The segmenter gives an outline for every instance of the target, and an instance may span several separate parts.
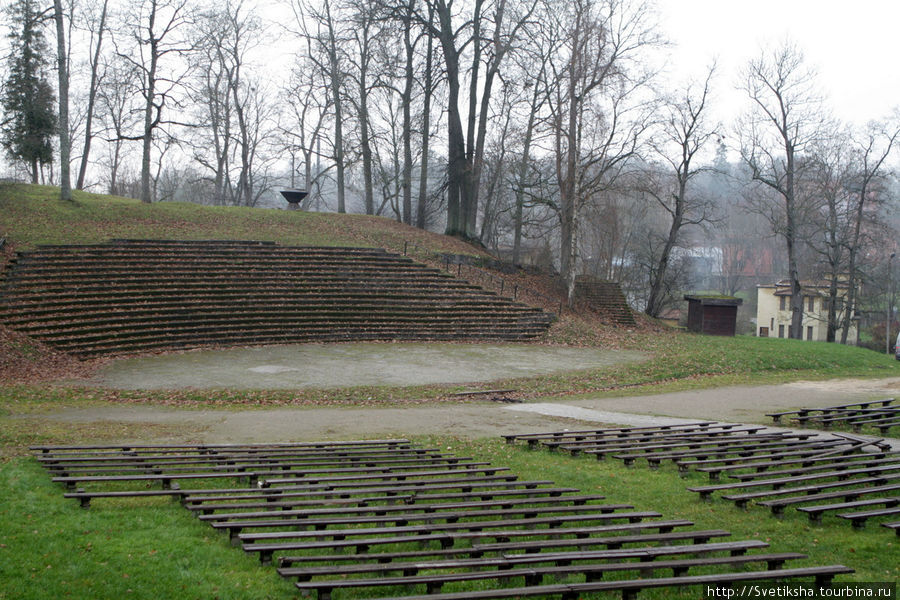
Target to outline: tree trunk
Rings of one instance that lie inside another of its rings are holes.
[[[337,193],[337,213],[346,213],[345,198],[345,173],[343,139],[343,116],[341,92],[341,80],[340,65],[338,59],[335,27],[330,10],[330,0],[326,0],[325,4],[329,39],[328,51],[330,64],[330,84],[335,115],[334,132],[334,157],[336,165]]]
[[[423,110],[421,156],[419,190],[416,219],[416,226],[421,229],[426,229],[426,213],[428,186],[429,151],[430,129],[430,110],[432,94],[432,82],[433,38],[429,35],[427,39],[425,70],[423,86]],[[433,19],[433,11],[429,2],[429,26]]]
[[[69,101],[69,80],[68,63],[66,51],[64,18],[61,0],[54,0],[54,17],[57,35],[57,65],[59,85],[59,103],[58,107],[59,117],[60,161],[60,200],[65,201],[71,201],[70,162],[71,141],[69,131],[68,105]]]
[[[98,26],[97,39],[91,64],[91,75],[89,87],[88,102],[86,111],[85,132],[85,137],[79,171],[76,184],[76,189],[83,190],[92,142],[92,127],[97,93],[99,85],[99,78],[98,73],[103,37],[106,26],[108,0],[104,0],[101,12],[100,22]]]
[[[646,310],[646,314],[653,317],[658,317],[663,307],[664,294],[662,289],[672,250],[675,246],[683,220],[683,216],[679,206],[676,210],[669,232],[658,261],[655,273],[653,275]]]
[[[154,28],[156,13],[156,2],[151,2],[152,9],[149,15],[149,24],[147,28],[149,34],[150,56],[150,66],[147,76],[145,93],[144,122],[142,145],[141,172],[141,203],[152,203],[151,175],[150,171],[151,163],[152,135],[155,127],[153,115],[155,95],[155,89],[157,66],[159,56],[158,45],[159,40],[155,37]]]
[[[412,191],[411,187],[412,169],[412,158],[411,139],[412,135],[411,114],[412,92],[414,75],[413,71],[414,49],[411,39],[411,20],[409,16],[413,13],[415,0],[410,0],[408,8],[409,14],[404,27],[404,46],[406,55],[404,88],[402,94],[402,130],[403,164],[401,177],[402,199],[402,221],[406,224],[412,224]]]

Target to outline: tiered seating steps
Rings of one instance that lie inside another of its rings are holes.
[[[104,244],[81,246],[45,246],[18,255],[10,264],[0,287],[4,323],[55,348],[82,357],[201,347],[335,341],[399,340],[526,341],[542,335],[550,325],[553,315],[490,292],[443,272],[376,248],[287,247],[265,242],[131,240],[113,240]]]
[[[605,315],[613,322],[621,325],[632,326],[636,324],[633,313],[618,283],[585,276],[576,277],[575,288],[575,295],[578,300],[585,301],[596,311]]]

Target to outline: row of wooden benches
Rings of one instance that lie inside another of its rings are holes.
[[[801,425],[818,426],[827,429],[833,426],[848,426],[858,433],[865,427],[870,427],[878,429],[882,435],[886,435],[892,427],[900,427],[900,405],[896,404],[894,397],[881,400],[867,401],[824,407],[812,407],[783,412],[767,413],[775,423],[779,423],[783,417],[789,417],[795,422]]]
[[[769,545],[757,540],[727,541],[728,531],[694,529],[691,521],[667,519],[657,512],[636,510],[630,505],[605,503],[603,496],[554,485],[549,481],[522,481],[507,470],[413,446],[406,441],[380,441],[332,446],[198,447],[151,446],[120,448],[35,448],[38,457],[48,469],[65,469],[59,482],[94,486],[131,481],[143,487],[149,478],[170,482],[169,490],[90,489],[66,494],[88,503],[91,498],[159,493],[176,497],[201,519],[265,562],[278,562],[280,575],[296,579],[298,590],[315,591],[321,600],[328,600],[336,590],[355,598],[357,589],[382,590],[399,598],[418,598],[422,588],[429,600],[530,597],[575,598],[592,591],[617,591],[629,599],[642,589],[747,581],[813,579],[817,585],[827,585],[835,575],[853,571],[842,565],[783,568],[787,562],[805,558],[798,553],[759,552]],[[202,464],[221,467],[263,464],[279,474],[296,472],[293,476],[259,478],[260,486],[211,489],[179,489],[173,480],[246,475],[251,471],[175,471],[182,460],[188,470]],[[697,569],[743,568],[758,563],[766,570],[692,574]],[[133,469],[142,462],[160,468],[160,473],[129,472],[111,475],[115,469]],[[409,470],[407,460],[446,461],[420,470]],[[308,464],[305,474],[298,465],[279,470],[278,461]],[[470,590],[478,582],[489,582],[490,589]],[[603,574],[616,574],[614,580],[602,580]],[[335,451],[333,460],[321,455]]]
[[[601,453],[624,459],[627,465],[642,457],[652,467],[656,467],[664,460],[672,460],[682,472],[694,469],[709,474],[711,481],[718,481],[722,474],[738,481],[687,488],[707,500],[713,493],[726,492],[722,497],[744,508],[751,502],[769,508],[774,515],[781,516],[791,506],[808,515],[811,521],[820,522],[824,514],[832,513],[851,522],[855,528],[862,528],[868,519],[900,517],[900,453],[893,452],[884,440],[863,440],[844,435],[810,437],[806,434],[766,433],[753,428],[749,432],[737,426],[701,422],[672,427],[620,428],[572,432],[552,432],[507,436],[507,442],[526,441],[531,447],[540,444],[551,449],[565,449],[572,453]],[[898,522],[881,523],[890,529],[897,529]]]

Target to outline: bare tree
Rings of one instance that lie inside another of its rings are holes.
[[[822,104],[814,89],[814,74],[806,65],[801,51],[789,42],[769,51],[764,51],[758,58],[751,61],[742,76],[742,87],[751,100],[751,108],[738,124],[741,156],[751,173],[752,179],[773,190],[781,200],[783,221],[773,212],[772,224],[777,233],[783,237],[787,250],[792,312],[790,338],[802,339],[803,301],[798,255],[802,236],[799,230],[805,225],[802,215],[802,197],[798,186],[804,166],[811,163],[800,160],[818,138],[824,122]]]
[[[89,34],[89,56],[90,78],[85,116],[84,143],[76,184],[76,189],[83,190],[85,185],[85,180],[90,159],[91,146],[94,138],[93,122],[95,116],[98,92],[102,80],[101,59],[104,39],[107,32],[108,0],[102,0],[99,15],[89,14],[87,18],[87,27]]]
[[[283,105],[282,123],[279,129],[286,140],[286,146],[292,157],[299,151],[303,165],[304,186],[308,193],[301,206],[305,208],[319,204],[321,200],[321,186],[330,168],[322,169],[320,160],[324,157],[320,148],[322,138],[326,136],[327,121],[331,110],[331,100],[328,83],[311,57],[313,41],[306,37],[307,52],[296,56],[297,63],[293,69],[291,78],[285,94],[291,100]],[[292,163],[292,187],[295,167]]]
[[[70,174],[71,139],[69,128],[69,59],[66,41],[66,26],[62,0],[54,0],[53,15],[56,29],[57,43],[58,104],[59,149],[60,153],[60,199],[64,201],[72,201]]]
[[[552,22],[552,43],[555,48],[548,66],[550,80],[547,103],[554,142],[555,171],[559,189],[560,251],[561,274],[568,291],[569,303],[573,302],[577,260],[579,218],[582,209],[595,195],[611,187],[629,161],[636,156],[640,141],[650,124],[649,107],[639,96],[652,74],[644,71],[639,59],[641,50],[661,43],[652,26],[650,7],[644,1],[594,0],[576,0],[563,5],[550,3],[546,19]]]
[[[442,52],[445,79],[447,84],[447,137],[448,143],[447,234],[471,240],[476,240],[476,219],[478,211],[478,190],[493,83],[500,72],[504,60],[520,40],[524,29],[537,5],[535,0],[513,6],[502,0],[486,4],[485,0],[476,0],[462,8],[452,0],[427,0],[428,18],[419,13],[416,20],[439,42]],[[462,90],[466,75],[469,79],[467,122],[464,131],[461,104],[464,100]]]
[[[136,92],[140,87],[137,74],[131,67],[130,63],[125,63],[121,58],[114,58],[112,62],[104,66],[105,75],[102,84],[98,88],[98,108],[97,115],[102,127],[98,134],[107,142],[108,192],[114,195],[126,193],[120,184],[120,172],[127,149],[125,141],[132,137],[133,131],[139,126],[140,116],[140,107],[136,105]]]
[[[431,130],[431,104],[435,86],[434,77],[434,36],[428,35],[426,41],[426,46],[424,62],[424,71],[422,76],[421,143],[421,153],[419,175],[419,186],[416,215],[416,226],[421,229],[426,228],[426,209],[428,202],[428,188]],[[430,3],[427,8],[426,26],[430,29],[433,25],[434,11]]]
[[[328,90],[333,119],[332,157],[335,168],[337,188],[337,212],[346,213],[345,188],[345,172],[346,168],[344,140],[344,109],[346,69],[341,26],[332,0],[322,0],[320,8],[302,0],[294,0],[292,4],[299,35],[309,41],[310,58],[328,81]]]
[[[900,138],[900,126],[895,122],[891,124],[885,123],[872,123],[864,134],[853,136],[852,147],[852,174],[849,185],[852,195],[850,216],[851,226],[846,244],[847,249],[848,297],[848,306],[841,317],[841,343],[846,345],[852,310],[858,303],[858,290],[861,277],[859,265],[861,252],[863,248],[863,227],[866,210],[869,205],[882,198],[886,188],[886,170],[885,163]]]
[[[348,62],[353,66],[349,76],[355,82],[356,94],[350,94],[351,103],[355,109],[359,133],[359,150],[362,157],[364,209],[366,214],[374,214],[374,208],[372,138],[372,126],[370,116],[369,99],[372,89],[380,85],[378,69],[377,38],[386,34],[377,29],[377,18],[376,7],[370,0],[350,7],[350,13],[352,48],[348,53]]]
[[[143,0],[133,7],[133,11],[125,16],[123,26],[129,33],[133,46],[129,48],[117,48],[117,55],[130,63],[140,76],[140,93],[143,100],[143,127],[139,135],[128,138],[142,141],[141,172],[141,201],[147,203],[152,202],[151,173],[151,156],[155,132],[162,125],[176,123],[163,120],[163,115],[168,105],[178,106],[177,95],[187,71],[173,64],[165,71],[162,62],[171,57],[174,64],[178,56],[188,54],[193,48],[183,34],[192,19],[188,0]]]
[[[715,128],[706,122],[706,117],[711,81],[714,71],[712,67],[699,89],[689,85],[684,92],[666,102],[664,119],[658,136],[650,143],[655,155],[665,163],[667,172],[661,185],[642,186],[644,190],[668,216],[668,231],[650,271],[650,288],[645,313],[655,317],[659,316],[664,304],[663,284],[665,280],[672,251],[679,242],[683,227],[701,225],[713,220],[712,203],[695,192],[689,190],[689,186],[701,169],[695,162],[697,155],[716,134]],[[655,177],[649,176],[646,181],[653,182]]]

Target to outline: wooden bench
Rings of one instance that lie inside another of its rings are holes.
[[[479,517],[517,518],[503,522],[512,525],[528,525],[537,523],[558,524],[571,520],[558,516],[550,519],[546,515],[584,512],[585,507],[565,505],[535,508],[474,510],[468,511],[422,512],[403,512],[392,514],[375,514],[365,517],[351,517],[311,518],[305,515],[300,515],[292,518],[228,519],[218,519],[211,522],[213,528],[227,531],[233,541],[243,529],[252,528],[296,527],[309,527],[321,532],[331,526],[393,523],[395,527],[401,527],[413,522],[422,522],[434,527],[438,522],[442,522],[448,528],[461,520]],[[632,508],[629,504],[599,506],[602,514],[617,517],[623,513],[613,513],[618,509],[626,510]],[[481,521],[486,524],[491,521]]]
[[[64,494],[64,498],[73,498],[79,500],[81,508],[88,509],[93,498],[120,498],[143,497],[153,497],[168,496],[177,499],[181,497],[182,493],[178,488],[177,484],[173,484],[171,489],[155,490],[115,491],[104,491],[86,492],[80,489],[74,492]]]
[[[465,592],[456,592],[396,597],[397,600],[491,600],[505,598],[544,596],[558,596],[565,600],[575,600],[585,593],[605,591],[621,591],[625,600],[636,598],[638,592],[645,589],[694,586],[699,585],[727,585],[740,582],[759,581],[779,581],[802,578],[813,578],[815,588],[829,587],[835,575],[853,573],[854,569],[841,565],[825,566],[765,571],[747,571],[743,572],[661,578],[576,583],[504,588]],[[381,598],[377,600],[395,600],[394,598]]]
[[[872,467],[882,465],[900,464],[900,456],[896,453],[857,453],[839,457],[826,457],[787,461],[779,461],[771,466],[777,467],[791,465],[800,465],[794,468],[775,470],[768,469],[751,473],[729,473],[730,478],[745,481],[774,476],[794,476],[830,470],[845,470],[863,467]]]
[[[258,479],[254,472],[228,472],[226,473],[170,473],[123,475],[88,475],[65,477],[53,477],[52,481],[62,483],[69,489],[75,489],[78,483],[93,482],[104,482],[102,483],[132,481],[136,482],[159,481],[164,489],[172,489],[172,480],[197,479],[218,479],[225,478],[236,479],[247,478],[249,485],[255,485]]]
[[[734,440],[751,439],[756,440],[766,436],[771,440],[781,436],[766,434],[754,435],[755,431],[763,428],[759,427],[739,432],[747,435],[735,435],[730,432],[711,432],[700,435],[682,434],[663,436],[623,438],[615,438],[607,440],[587,441],[576,443],[561,443],[557,447],[574,455],[581,453],[596,455],[599,460],[606,455],[621,451],[642,451],[650,453],[667,449],[684,448],[699,448],[705,446],[726,444]]]
[[[393,488],[373,487],[369,489],[353,487],[316,489],[308,495],[291,491],[284,501],[277,496],[263,496],[264,502],[204,502],[201,496],[188,496],[184,504],[190,510],[204,514],[211,514],[218,510],[276,509],[290,510],[296,507],[307,507],[319,504],[352,505],[366,506],[379,502],[387,504],[402,502],[428,503],[427,501],[472,498],[480,498],[485,501],[507,496],[521,496],[537,498],[545,495],[542,490],[549,489],[548,495],[553,497],[558,495],[553,488],[542,488],[537,486],[547,482],[539,481],[516,481],[514,477],[504,475],[488,477],[447,480],[445,484],[435,484],[424,481],[417,485],[399,485]],[[460,489],[458,493],[428,493],[448,489]],[[495,489],[504,486],[509,489]],[[369,496],[369,493],[382,495]]]
[[[585,552],[559,552],[543,554],[512,554],[475,558],[435,558],[431,560],[407,561],[361,561],[356,563],[298,567],[280,566],[277,571],[284,577],[296,577],[298,581],[310,581],[313,577],[383,574],[394,574],[415,575],[423,571],[474,568],[512,568],[518,565],[537,563],[549,563],[559,566],[567,566],[586,561],[598,561],[603,560],[620,561],[639,557],[644,564],[626,563],[642,569],[667,568],[680,569],[673,564],[668,565],[653,560],[659,556],[674,556],[678,546],[664,546],[634,549]],[[690,562],[694,560],[703,560],[705,564],[736,564],[750,562],[766,561],[770,568],[776,568],[785,560],[807,557],[798,553],[774,553],[753,555],[740,554],[729,556],[706,556],[702,559],[679,559],[671,563]],[[687,545],[678,553],[690,556],[714,554],[703,550],[704,545]],[[621,525],[615,527],[626,528],[655,528],[655,523],[650,522],[633,525]],[[654,552],[658,547],[667,551]]]
[[[741,556],[752,550],[768,548],[769,543],[759,540],[743,540],[726,542],[712,542],[697,544],[681,544],[618,549],[539,552],[500,552],[495,555],[514,564],[527,564],[553,562],[563,565],[573,561],[596,560],[625,560],[629,559],[652,560],[667,556],[692,554],[706,556],[712,554],[726,553],[730,556]],[[282,567],[289,567],[294,564],[371,563],[387,564],[395,561],[410,560],[431,560],[468,557],[479,558],[484,557],[486,553],[483,549],[462,547],[424,550],[408,550],[384,552],[370,552],[345,554],[341,553],[293,555],[281,556],[277,564]]]
[[[392,440],[366,440],[322,442],[292,442],[248,444],[131,444],[109,445],[46,445],[30,446],[29,450],[46,455],[61,452],[71,453],[75,452],[98,451],[132,452],[151,451],[181,451],[185,449],[195,450],[199,452],[217,452],[223,450],[233,451],[240,450],[256,451],[264,449],[304,448],[319,449],[362,447],[390,447],[411,446],[411,441],[404,439]]]
[[[756,503],[763,506],[769,507],[773,515],[778,516],[782,515],[785,508],[796,504],[805,503],[822,500],[842,499],[852,500],[860,497],[884,492],[900,490],[900,484],[892,484],[888,485],[884,485],[849,489],[841,491],[817,494],[813,494],[805,496],[762,501]]]
[[[470,458],[431,456],[419,456],[411,458],[344,458],[338,457],[328,460],[321,458],[298,460],[293,457],[229,457],[217,456],[212,458],[196,457],[189,457],[177,460],[155,459],[152,462],[140,457],[130,461],[75,462],[45,461],[43,466],[52,473],[59,475],[78,473],[101,474],[120,471],[131,471],[164,470],[168,472],[174,472],[193,469],[200,465],[209,470],[230,470],[241,469],[258,471],[260,475],[271,474],[278,474],[280,470],[303,468],[306,473],[322,472],[326,470],[333,472],[348,472],[354,470],[394,468],[399,469],[430,465],[457,465],[474,464]]]
[[[846,404],[820,408],[802,408],[797,410],[772,413],[766,413],[766,416],[772,417],[775,423],[779,423],[781,417],[794,414],[799,415],[805,415],[811,412],[836,410],[853,408],[857,407],[862,408],[866,408],[870,406],[890,406],[894,401],[894,397],[882,400],[874,401],[868,401],[856,403]]]
[[[339,589],[370,588],[381,586],[400,586],[425,585],[427,594],[438,594],[444,584],[462,581],[523,579],[526,586],[539,586],[546,576],[566,576],[576,574],[584,574],[588,582],[599,580],[605,572],[640,571],[642,577],[652,577],[654,570],[672,569],[674,578],[683,576],[693,567],[703,567],[721,565],[733,566],[751,563],[766,562],[768,570],[779,569],[788,560],[806,557],[802,554],[789,554],[707,558],[659,561],[638,563],[633,562],[556,565],[524,568],[514,568],[508,562],[495,569],[421,575],[406,573],[399,576],[385,576],[374,578],[338,579],[311,581],[298,581],[295,586],[303,592],[315,590],[318,600],[330,600],[332,590]],[[427,570],[458,568],[463,561],[452,561],[447,564],[431,563],[426,566]],[[484,564],[474,566],[484,569]],[[285,569],[280,569],[280,574],[284,575]]]
[[[579,488],[561,487],[538,487],[552,483],[548,481],[502,482],[492,483],[482,483],[476,486],[481,491],[461,491],[453,493],[421,493],[424,491],[450,489],[461,489],[461,486],[448,486],[440,485],[428,488],[403,486],[352,488],[339,490],[324,489],[297,491],[293,488],[232,489],[223,494],[215,489],[197,493],[186,494],[182,502],[190,509],[196,509],[204,505],[212,506],[221,502],[223,507],[229,507],[229,501],[253,501],[261,507],[268,507],[271,502],[293,499],[311,499],[320,498],[322,502],[328,502],[334,499],[369,498],[382,498],[387,501],[393,498],[401,498],[423,500],[431,500],[461,498],[480,498],[484,500],[503,497],[527,496],[532,497],[547,496],[556,497],[579,492]]]
[[[512,434],[503,436],[507,443],[511,444],[517,441],[526,441],[531,447],[546,439],[557,439],[565,437],[579,437],[627,434],[638,432],[669,431],[685,429],[703,429],[720,425],[713,421],[701,421],[682,425],[635,427],[628,427],[582,430],[547,432],[527,434]]]
[[[573,440],[564,439],[543,441],[542,444],[549,449],[562,449],[574,454],[584,451],[606,449],[612,450],[633,447],[651,446],[661,444],[687,445],[695,443],[733,438],[738,434],[751,435],[765,428],[760,426],[735,426],[734,428],[715,430],[681,431],[621,434],[613,436],[606,436]]]
[[[898,537],[900,537],[900,521],[896,522],[892,522],[882,523],[880,524],[884,527],[894,530]]]
[[[356,554],[368,552],[371,547],[400,544],[437,542],[443,550],[456,547],[456,542],[464,540],[470,542],[483,538],[504,538],[513,534],[508,530],[494,531],[449,532],[436,530],[432,533],[402,536],[389,535],[348,540],[329,540],[302,542],[258,543],[243,543],[243,549],[249,553],[258,552],[261,564],[271,564],[274,553],[293,550],[313,550],[354,548]],[[682,540],[692,540],[695,544],[706,542],[715,537],[730,536],[729,532],[721,530],[678,532],[650,535],[626,535],[606,537],[577,537],[570,539],[548,539],[536,541],[473,543],[464,551],[479,553],[516,551],[539,552],[547,548],[574,547],[582,549],[594,546],[620,547],[624,544],[653,543],[663,543]],[[516,535],[539,536],[556,535],[553,529],[537,530],[516,530]],[[657,512],[650,516],[660,516]]]
[[[854,529],[860,529],[864,528],[867,519],[888,516],[900,515],[900,507],[896,506],[898,502],[899,498],[893,498],[889,508],[877,510],[860,511],[836,514],[837,517],[850,520],[851,524]]]
[[[818,505],[806,507],[798,507],[797,510],[808,514],[811,523],[821,523],[822,515],[826,512],[834,512],[839,510],[859,508],[868,506],[883,505],[889,508],[897,506],[900,501],[900,497],[888,498],[880,498],[876,497],[863,500],[830,504]],[[895,510],[891,509],[888,514],[896,513],[900,513],[900,509]],[[870,513],[886,512],[885,511],[866,511]],[[864,523],[864,517],[863,522],[858,526],[861,527]],[[856,526],[855,520],[853,525]]]
[[[680,459],[675,461],[680,473],[685,474],[692,468],[700,472],[707,472],[712,480],[717,480],[722,472],[735,478],[739,476],[730,474],[731,471],[754,469],[760,474],[775,466],[810,462],[817,457],[831,456],[833,452],[841,453],[854,451],[841,440],[831,440],[817,443],[813,445],[804,445],[803,447],[765,453],[755,453],[752,457],[730,456],[707,459],[703,458],[699,459],[692,458]]]
[[[900,471],[900,462],[888,465],[879,465],[866,468],[835,470],[812,474],[772,479],[758,479],[734,483],[692,487],[687,487],[688,491],[699,493],[702,500],[708,500],[712,493],[718,491],[740,489],[746,489],[758,487],[769,487],[774,490],[782,489],[786,486],[797,487],[793,484],[833,478],[843,481],[854,475],[865,475],[871,477],[877,474]]]
[[[289,517],[308,518],[364,518],[359,515],[388,516],[399,514],[423,515],[430,518],[450,512],[458,512],[462,514],[477,514],[480,510],[498,514],[502,511],[511,511],[524,515],[538,514],[552,509],[561,512],[581,510],[609,513],[619,510],[634,508],[627,504],[594,504],[595,501],[603,500],[605,496],[547,497],[512,499],[507,498],[436,503],[425,502],[416,503],[414,498],[399,503],[371,506],[356,505],[343,502],[335,506],[323,503],[313,504],[303,508],[275,511],[248,511],[205,514],[197,516],[200,520],[210,522],[222,522],[231,520],[254,519],[283,519]]]
[[[474,474],[482,473],[488,475],[494,475],[498,473],[511,471],[508,467],[498,467],[487,466],[480,468],[450,469],[439,470],[413,471],[401,473],[374,474],[353,476],[322,477],[308,480],[316,483],[333,482],[349,482],[369,480],[387,480],[404,481],[419,477],[440,477],[457,475],[461,473]],[[260,479],[259,484],[262,488],[287,484],[297,484],[299,477],[286,478]],[[510,475],[514,479],[516,475]]]
[[[876,483],[882,483],[900,478],[899,474],[833,482],[825,482],[815,485],[810,485],[744,493],[740,494],[722,495],[723,499],[735,502],[737,508],[745,508],[748,501],[762,498],[782,496],[793,494],[806,494],[807,498],[820,495],[820,491],[824,490]],[[849,488],[852,489],[872,489],[871,488]],[[839,498],[844,496],[837,495],[832,498]],[[830,498],[816,498],[820,499],[832,499]]]
[[[632,466],[637,459],[646,459],[652,468],[656,468],[664,460],[671,460],[675,462],[688,458],[715,456],[737,455],[746,458],[758,453],[780,448],[787,450],[794,450],[806,448],[817,448],[822,447],[820,442],[805,442],[774,438],[768,439],[759,438],[754,440],[734,440],[728,443],[711,444],[703,450],[688,449],[683,451],[662,453],[639,453],[617,454],[613,457],[623,460],[626,466]]]

